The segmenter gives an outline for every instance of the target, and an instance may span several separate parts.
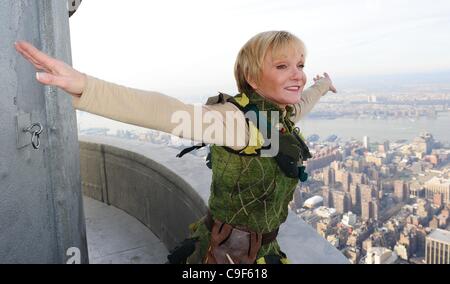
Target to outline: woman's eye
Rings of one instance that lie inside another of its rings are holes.
[[[281,65],[277,65],[276,68],[279,69],[285,69],[287,66],[283,64]]]
[[[298,65],[299,70],[300,69],[303,69],[304,67],[304,65]]]

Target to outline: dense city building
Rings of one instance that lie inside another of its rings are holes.
[[[450,160],[450,150],[437,147],[431,134],[423,133],[410,144],[385,141],[381,144],[372,144],[367,136],[362,144],[355,141],[346,142],[342,145],[333,143],[329,146],[322,144],[313,145],[322,160],[332,154],[341,157],[322,164],[313,158],[313,167],[308,167],[311,178],[304,186],[308,190],[304,192],[310,199],[299,216],[315,228],[317,232],[337,248],[353,263],[432,263],[443,262],[447,254],[443,232],[449,232]]]
[[[425,259],[427,264],[450,264],[450,231],[446,230],[436,229],[430,234],[426,238],[426,255]]]

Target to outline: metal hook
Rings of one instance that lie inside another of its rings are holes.
[[[42,132],[43,131],[43,127],[41,123],[33,123],[32,125],[22,130],[25,132],[28,132],[33,135],[31,137],[31,142],[34,149],[39,149],[40,143],[39,136]],[[36,125],[39,129],[36,131],[32,131],[33,127],[35,127]]]

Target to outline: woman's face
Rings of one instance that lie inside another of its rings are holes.
[[[256,91],[258,93],[283,108],[287,105],[301,102],[300,101],[300,95],[306,83],[307,79],[303,70],[304,66],[304,51],[291,47],[287,47],[284,51],[280,52],[274,57],[271,51],[267,52],[264,61],[262,71],[259,82],[251,85]]]

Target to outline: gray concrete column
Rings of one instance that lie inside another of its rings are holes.
[[[0,212],[0,263],[45,263],[88,262],[86,236],[81,189],[79,154],[75,111],[72,107],[70,96],[55,88],[42,86],[35,79],[35,68],[14,50],[14,41],[19,40],[26,40],[50,55],[71,64],[70,37],[67,5],[67,1],[41,0],[1,0],[0,5],[0,83],[1,88],[0,93]],[[17,123],[21,124],[42,123],[43,131],[40,137],[40,149],[34,149],[30,144],[31,134],[22,132]]]

